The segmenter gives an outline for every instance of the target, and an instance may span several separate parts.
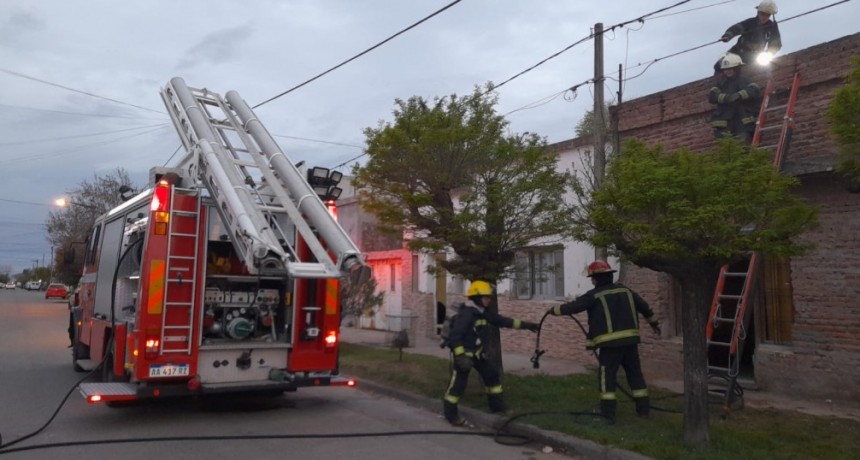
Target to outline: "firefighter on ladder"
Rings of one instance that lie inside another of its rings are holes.
[[[594,287],[574,300],[551,308],[548,313],[556,316],[569,315],[586,311],[588,316],[588,327],[587,348],[598,349],[600,398],[600,414],[614,424],[617,404],[616,393],[617,382],[616,375],[619,367],[623,367],[636,405],[636,411],[640,417],[648,417],[650,413],[650,403],[648,390],[641,369],[638,347],[640,340],[638,314],[642,315],[649,324],[655,334],[660,335],[660,326],[648,304],[635,292],[619,283],[613,283],[613,270],[606,261],[597,260],[588,265],[587,271]]]
[[[717,107],[711,118],[711,124],[714,129],[715,138],[719,139],[728,136],[737,138],[747,146],[751,143],[756,127],[756,121],[761,104],[762,92],[759,86],[741,74],[741,69],[744,63],[739,55],[731,53],[726,53],[719,62],[722,75],[718,76],[718,83],[709,90],[708,101]]]
[[[471,303],[460,306],[451,326],[448,344],[454,355],[453,373],[449,385],[443,398],[443,409],[446,420],[453,425],[462,426],[466,424],[465,418],[459,415],[458,403],[466,388],[470,371],[474,367],[481,377],[488,400],[490,411],[494,413],[505,412],[505,407],[500,372],[482,353],[482,341],[487,341],[490,324],[500,327],[518,329],[526,329],[537,333],[539,324],[509,318],[487,311],[494,289],[488,282],[478,280],[471,283],[466,294]]]

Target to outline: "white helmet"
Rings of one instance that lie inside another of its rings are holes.
[[[764,0],[755,8],[760,12],[768,14],[773,15],[777,14],[778,10],[776,3],[772,0]]]
[[[744,64],[741,57],[739,55],[732,53],[725,53],[720,61],[720,70],[735,68],[740,66]]]

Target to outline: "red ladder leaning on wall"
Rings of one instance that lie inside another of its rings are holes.
[[[758,254],[753,253],[749,259],[730,265],[726,265],[721,268],[710,311],[706,332],[708,361],[709,393],[724,398],[723,413],[724,419],[730,412],[735,399],[741,397],[743,392],[737,381],[744,342],[746,338],[750,318],[748,306],[752,298],[755,276],[759,269],[760,259]],[[774,93],[772,79],[767,83],[751,146],[763,149],[774,149],[773,165],[779,169],[789,148],[794,125],[794,108],[799,87],[799,73],[793,77],[786,104],[769,107],[771,97]],[[780,130],[777,138],[768,145],[759,146],[765,132]],[[765,126],[768,121],[768,114],[785,109],[781,122]]]

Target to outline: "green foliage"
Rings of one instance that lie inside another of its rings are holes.
[[[747,152],[744,147],[730,140],[719,142],[714,152],[696,153],[685,150],[666,152],[659,147],[650,148],[637,141],[627,143],[619,156],[610,164],[602,187],[592,195],[576,229],[578,237],[598,246],[614,247],[623,257],[641,266],[682,276],[694,267],[717,267],[740,258],[753,250],[769,256],[783,257],[801,254],[810,247],[795,241],[796,236],[817,224],[817,211],[789,192],[798,180],[779,173],[772,165],[769,153],[764,151]]]
[[[848,180],[850,190],[857,192],[860,191],[860,56],[851,56],[852,69],[846,77],[844,86],[837,91],[826,114],[831,123],[830,130],[840,147],[840,155],[836,171]]]
[[[363,208],[376,216],[383,230],[397,235],[410,234],[409,249],[432,251],[453,250],[457,257],[442,264],[446,269],[469,279],[484,279],[495,281],[503,277],[512,264],[515,250],[547,237],[560,237],[568,227],[569,215],[562,197],[571,184],[568,174],[556,172],[556,157],[545,153],[546,141],[535,134],[506,134],[508,123],[495,112],[496,97],[489,84],[485,90],[477,89],[466,98],[453,95],[428,101],[416,96],[406,100],[397,100],[393,123],[381,123],[377,129],[365,129],[369,159],[365,166],[353,169]]]
[[[714,415],[712,446],[706,450],[695,450],[684,446],[678,430],[682,423],[682,414],[654,410],[648,420],[639,419],[630,400],[619,394],[618,419],[616,425],[607,425],[599,418],[587,415],[598,404],[594,374],[574,374],[559,376],[505,374],[504,382],[506,406],[515,414],[529,413],[534,415],[517,418],[516,423],[523,423],[635,452],[654,458],[701,459],[705,460],[735,458],[770,460],[826,458],[831,459],[853,459],[860,448],[860,439],[856,435],[860,427],[860,421],[830,417],[817,417],[793,412],[747,407],[731,414],[726,421],[719,421],[719,415]],[[441,397],[450,379],[450,365],[447,360],[405,352],[401,363],[396,350],[342,344],[340,366],[342,373],[358,378],[360,386],[363,379],[423,395],[438,402],[441,411]],[[476,375],[472,375],[461,405],[487,411],[485,394]],[[673,411],[680,410],[680,396],[658,388],[651,388],[652,405]]]
[[[360,283],[353,280],[352,277],[346,277],[342,279],[340,288],[341,298],[341,317],[352,315],[355,316],[368,315],[376,308],[382,306],[384,298],[384,292],[376,292],[377,287],[377,283],[375,279],[371,277]]]

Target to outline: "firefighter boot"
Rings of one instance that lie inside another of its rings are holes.
[[[636,411],[640,418],[649,418],[650,414],[650,401],[649,397],[644,397],[640,398],[636,398],[635,401]]]
[[[506,408],[502,394],[487,394],[489,408],[492,413],[506,413]]]
[[[600,414],[608,420],[610,424],[615,424],[616,414],[617,401],[613,400],[600,400]]]
[[[443,405],[444,415],[447,421],[451,424],[455,426],[464,426],[466,422],[465,418],[459,415],[458,410],[458,405],[447,401],[443,401]]]

